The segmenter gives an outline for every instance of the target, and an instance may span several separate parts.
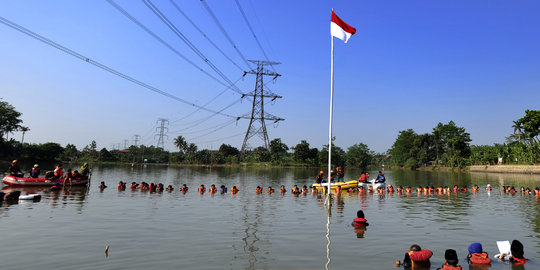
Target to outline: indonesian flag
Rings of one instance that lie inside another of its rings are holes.
[[[351,36],[356,33],[356,29],[353,27],[349,25],[342,20],[335,14],[333,10],[332,9],[331,20],[331,36],[338,38],[342,40],[346,43]]]

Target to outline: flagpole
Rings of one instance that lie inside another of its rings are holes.
[[[330,188],[331,180],[331,161],[332,139],[332,133],[333,111],[333,103],[334,81],[334,38],[331,34],[331,84],[330,107],[329,131],[328,156],[328,167],[327,190],[327,204],[330,205],[329,195],[331,190]]]

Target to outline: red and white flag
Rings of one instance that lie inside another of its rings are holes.
[[[333,10],[332,9],[331,20],[331,36],[338,38],[342,40],[346,43],[351,36],[356,33],[356,29],[353,27],[349,25],[342,20],[335,14]]]

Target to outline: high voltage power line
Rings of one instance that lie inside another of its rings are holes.
[[[117,4],[112,0],[107,0],[107,2],[115,8],[121,13],[146,32],[158,41],[163,45],[172,51],[177,55],[183,59],[203,73],[219,83],[227,87],[231,90],[237,93],[242,95],[244,93],[236,87],[234,83],[232,85],[228,85],[222,81],[212,75],[200,67],[181,53],[171,45],[165,41],[139,21],[124,9]]]
[[[249,70],[250,68],[251,70],[251,65],[250,63],[238,48],[229,35],[223,26],[212,11],[207,3],[203,0],[201,0],[201,2],[207,11],[218,27],[238,54],[246,64]]]
[[[164,91],[152,86],[145,83],[98,62],[87,57],[79,53],[48,39],[5,18],[0,16],[0,23],[12,28],[44,43],[60,50],[77,58],[102,69],[120,77],[127,80],[139,85],[149,90],[180,102],[193,107],[206,111],[213,113],[215,115],[220,115],[232,118],[247,118],[244,116],[235,116],[223,113],[221,112],[224,110],[217,111],[204,107],[188,101]]]
[[[253,36],[266,59],[267,62],[271,62],[270,61],[266,53],[258,39],[247,17],[243,9],[238,0],[235,0],[238,7],[245,21]],[[273,66],[271,66],[272,69],[275,73],[275,70]],[[201,0],[203,1],[205,0]]]
[[[178,12],[182,14],[195,29],[197,29],[200,34],[217,50],[228,60],[235,66],[242,71],[245,71],[238,64],[227,55],[200,29],[178,5],[172,0],[170,0],[171,4],[175,7]],[[249,69],[249,65],[248,63],[248,67]]]
[[[150,0],[143,0],[143,2],[162,22],[181,40],[191,49],[208,65],[220,76],[229,84],[240,94],[244,94],[237,86],[232,83],[229,78],[210,61],[191,41],[171,22]]]

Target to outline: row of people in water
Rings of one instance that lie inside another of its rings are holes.
[[[402,262],[398,260],[396,262],[396,266],[404,266],[404,268],[408,268],[412,267],[425,269],[429,269],[431,264],[430,262],[433,252],[427,249],[423,249],[418,245],[414,243],[406,253]],[[491,263],[488,253],[483,251],[483,246],[479,243],[472,243],[468,248],[468,254],[466,258],[467,262],[472,266],[479,266],[483,265],[488,267]],[[508,261],[516,265],[524,264],[528,261],[524,256],[524,251],[523,244],[517,240],[513,240],[510,247],[510,253],[508,254],[502,253],[495,256],[502,261]],[[457,253],[454,249],[447,249],[445,252],[445,263],[438,269],[453,270],[460,270],[463,268],[459,264]],[[365,227],[369,225],[362,210],[358,210],[357,215],[352,224],[356,229],[365,230]]]
[[[386,187],[382,186],[375,189],[371,186],[367,187],[367,191],[362,185],[356,189],[349,189],[348,192],[367,192],[371,193],[376,192],[380,194],[397,192],[398,193],[412,194],[415,190],[417,194],[442,194],[461,193],[465,193],[469,191],[468,187],[464,186],[460,188],[456,185],[452,188],[445,186],[433,187],[435,186],[421,186],[414,188],[410,186],[406,187],[399,186],[394,188],[391,184]],[[521,187],[520,189],[521,193],[526,195],[531,194],[540,195],[540,190],[539,186],[532,190],[528,187],[527,188]],[[501,189],[503,193],[513,194],[519,192],[512,186],[503,186]],[[474,194],[482,189],[478,185],[474,185],[471,190]],[[493,189],[489,183],[485,188],[486,191],[492,191]]]
[[[157,184],[143,182],[139,183],[133,182],[130,185],[130,190],[134,191],[137,190],[143,191],[158,192],[167,191],[171,192],[175,189],[171,184],[166,187],[161,183]],[[218,189],[213,183],[208,189],[208,193],[227,193],[228,189],[225,185],[221,185]],[[308,189],[306,185],[301,188],[296,185],[290,190],[294,194],[308,193]],[[127,190],[127,183],[119,180],[117,187],[118,190]],[[198,193],[205,193],[207,189],[204,184],[203,184],[198,187]],[[241,190],[236,186],[232,186],[230,190],[231,193],[236,194]],[[188,186],[184,184],[180,187],[180,191],[185,193],[189,190]],[[255,189],[255,193],[262,194],[264,191],[262,187],[258,186]],[[266,193],[270,194],[275,192],[275,189],[270,186],[266,189]],[[102,190],[107,188],[106,184],[102,181],[98,187]],[[282,193],[286,193],[287,191],[284,185],[281,185],[279,192]],[[314,187],[311,191],[317,191]]]
[[[375,189],[371,186],[366,189],[363,185],[356,188],[350,188],[346,191],[350,193],[354,192],[363,193],[373,193],[377,192],[380,195],[387,193],[400,193],[410,194],[415,191],[419,194],[440,194],[463,193],[468,192],[468,188],[464,186],[460,188],[456,185],[452,188],[445,186],[440,186],[436,188],[433,186],[418,187],[414,189],[410,186],[406,187],[399,186],[395,188],[391,184],[386,187],[382,186]],[[141,184],[134,182],[131,183],[130,190],[151,191],[167,191],[172,192],[175,188],[171,185],[165,186],[161,183],[157,184],[151,183],[147,183],[143,181]],[[322,191],[313,186],[309,189],[305,184],[301,187],[295,184],[291,190],[291,194],[307,194],[310,190],[313,194]],[[227,193],[228,189],[225,185],[221,185],[218,189],[213,183],[208,189],[208,193]],[[501,190],[505,193],[513,194],[519,192],[512,186],[503,186]],[[118,190],[127,190],[127,182],[119,181],[117,186]],[[533,192],[528,188],[521,187],[521,194],[532,194]],[[261,194],[265,192],[262,187],[258,186],[254,189],[254,193]],[[207,190],[204,184],[198,187],[198,193],[205,193]],[[180,188],[180,192],[187,192],[189,189],[185,183]],[[270,186],[266,188],[266,193],[270,194],[276,191]],[[281,185],[279,192],[286,194],[287,190],[284,185]],[[472,192],[478,192],[481,188],[477,185],[472,186]],[[238,193],[239,189],[236,185],[231,188],[231,193]],[[536,187],[534,190],[535,195],[540,196],[540,188]],[[107,187],[103,181],[98,187],[102,190]],[[484,189],[491,192],[492,187],[489,183]],[[339,186],[335,191],[339,193],[343,192]]]

